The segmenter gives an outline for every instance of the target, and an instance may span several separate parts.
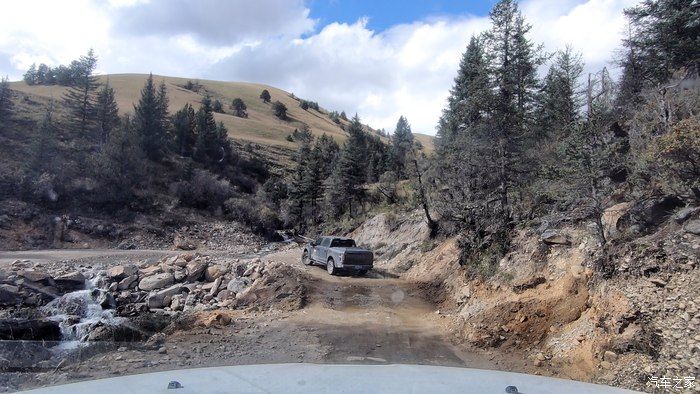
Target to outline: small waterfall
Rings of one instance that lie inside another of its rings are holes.
[[[59,321],[63,341],[82,342],[86,340],[94,327],[100,325],[118,325],[124,322],[124,318],[114,316],[114,301],[109,293],[94,287],[65,294],[41,308],[48,317]],[[86,283],[87,287],[91,287],[92,283]]]

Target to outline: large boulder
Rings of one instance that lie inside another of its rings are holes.
[[[249,279],[245,277],[239,277],[233,279],[227,284],[226,289],[234,293],[239,293],[243,291],[250,283]]]
[[[107,272],[108,277],[113,280],[118,281],[126,277],[138,273],[138,268],[133,265],[119,265],[109,269]]]
[[[39,341],[44,340],[53,341],[61,339],[61,332],[59,326],[59,322],[47,319],[0,319],[0,340],[34,340]]]
[[[23,270],[18,273],[19,276],[31,282],[40,283],[44,285],[51,286],[53,285],[53,279],[50,275],[45,272],[36,270],[26,269],[28,270]]]
[[[22,303],[23,298],[21,293],[18,287],[13,285],[7,284],[0,284],[0,306],[7,306],[16,305]]]
[[[176,284],[167,288],[154,293],[150,294],[147,299],[147,304],[149,308],[162,308],[170,305],[173,297],[174,296],[183,292],[188,292],[187,288],[179,284]]]
[[[139,273],[144,276],[151,276],[151,275],[163,272],[162,266],[158,265],[153,265],[141,269],[140,268]]]
[[[203,276],[204,272],[207,268],[208,264],[207,262],[201,259],[195,259],[189,262],[188,262],[186,267],[187,273],[187,281],[190,282],[198,281]]]
[[[673,215],[673,219],[679,224],[684,222],[689,219],[696,213],[700,211],[700,207],[688,207],[681,209],[678,211]]]
[[[131,342],[144,340],[146,336],[142,331],[130,324],[123,324],[109,325],[105,324],[93,328],[87,338],[88,341],[113,342]]]
[[[613,207],[608,208],[603,212],[601,220],[603,224],[606,239],[610,239],[620,235],[620,229],[618,226],[619,221],[630,209],[634,204],[630,202],[624,202],[611,206]]]
[[[562,233],[556,230],[549,229],[544,231],[541,237],[542,242],[549,245],[571,245],[571,241],[568,235]]]
[[[52,343],[46,343],[42,341],[25,341],[0,341],[0,371],[7,372],[27,372],[36,371],[37,364],[43,361],[48,360],[52,357],[52,353],[49,349]]]
[[[700,235],[700,219],[696,219],[694,220],[689,221],[684,225],[683,229],[684,227],[685,232],[696,235]]]
[[[126,290],[131,288],[134,287],[138,279],[138,275],[134,274],[124,278],[120,281],[118,283],[118,289],[121,290]]]
[[[205,279],[210,282],[214,281],[222,276],[227,273],[227,271],[226,267],[216,264],[218,265],[213,265],[208,267],[205,271]]]
[[[672,215],[675,210],[684,206],[684,202],[679,198],[672,195],[649,199],[637,204],[630,209],[629,213],[622,218],[622,222],[619,226],[625,225],[634,232],[639,233],[648,233],[652,231]]]
[[[142,290],[149,291],[162,288],[168,286],[172,285],[175,281],[173,275],[170,273],[161,273],[148,276],[140,280],[139,284],[139,288]]]
[[[60,291],[65,292],[70,292],[84,289],[86,280],[85,276],[79,271],[75,271],[70,273],[59,276],[54,279],[55,285]]]

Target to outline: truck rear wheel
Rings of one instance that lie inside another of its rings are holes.
[[[327,271],[330,275],[335,275],[336,273],[336,269],[335,267],[333,258],[329,258],[326,265]]]

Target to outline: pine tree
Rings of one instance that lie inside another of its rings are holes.
[[[116,102],[114,89],[107,83],[103,87],[98,94],[96,106],[96,115],[97,127],[100,138],[100,143],[102,144],[106,143],[112,131],[118,126],[119,122],[118,107]]]
[[[515,0],[500,0],[490,13],[492,28],[487,32],[486,39],[491,52],[489,53],[490,69],[495,81],[495,94],[492,111],[493,129],[491,138],[496,147],[496,154],[500,213],[505,223],[509,221],[512,213],[513,201],[509,201],[511,192],[522,184],[529,168],[522,151],[526,144],[530,123],[533,119],[533,110],[535,93],[537,86],[537,67],[542,61],[539,55],[541,49],[536,47],[525,37],[531,28],[524,20]]]
[[[557,52],[553,62],[545,78],[539,101],[538,116],[538,129],[554,138],[566,137],[579,118],[579,111],[582,105],[580,79],[583,69],[581,55],[573,52],[572,48],[568,47],[564,50]]]
[[[193,158],[198,161],[207,164],[224,163],[226,159],[230,158],[231,147],[228,138],[228,132],[221,122],[218,126],[214,118],[211,97],[205,96],[197,113],[196,122],[196,130],[197,138],[194,150]]]
[[[308,185],[306,181],[309,169],[308,169],[311,150],[310,145],[311,143],[309,139],[304,138],[299,140],[301,145],[294,158],[294,168],[289,183],[289,190],[288,188],[290,208],[290,216],[295,217],[298,229],[303,229],[305,216],[305,204],[309,197]]]
[[[341,151],[334,170],[331,181],[332,186],[328,188],[329,193],[327,199],[332,207],[335,215],[345,212],[346,208],[352,218],[353,212],[353,202],[357,201],[361,203],[363,200],[365,192],[363,185],[366,178],[365,156],[367,151],[365,135],[359,118],[356,114],[350,124],[348,130],[348,138],[343,149]]]
[[[134,108],[134,124],[136,132],[140,137],[142,148],[147,157],[153,160],[158,160],[162,157],[167,141],[167,93],[164,84],[161,84],[159,89],[156,89],[152,74],[150,74],[141,92],[141,96],[139,102]]]
[[[315,146],[320,150],[320,164],[321,162],[320,170],[321,178],[325,180],[330,176],[334,167],[339,154],[340,149],[338,144],[335,140],[324,133],[316,142]]]
[[[614,120],[613,107],[608,97],[611,93],[609,84],[589,78],[587,89],[587,106],[585,120],[577,124],[577,129],[562,143],[563,161],[566,165],[562,166],[562,173],[560,178],[566,186],[567,193],[564,199],[569,203],[585,213],[594,220],[599,240],[602,244],[606,243],[604,228],[602,221],[607,196],[611,191],[612,186],[609,177],[619,160],[615,158],[619,151],[615,139],[610,137],[610,128]],[[604,71],[601,75],[606,78]]]
[[[33,140],[31,148],[32,153],[28,171],[34,178],[39,177],[42,173],[51,171],[54,167],[54,162],[56,155],[52,153],[55,148],[55,143],[56,139],[55,134],[55,125],[53,120],[54,104],[52,100],[48,105],[41,123],[37,131],[37,135]]]
[[[167,95],[167,86],[163,80],[159,85],[157,99],[157,112],[160,123],[165,135],[167,136],[168,128],[170,124],[169,119],[169,99]]]
[[[309,155],[309,159],[303,179],[303,186],[307,198],[309,202],[312,221],[315,223],[318,218],[317,208],[322,199],[324,192],[323,182],[327,176],[325,170],[326,163],[324,163],[324,153],[322,144],[317,141],[314,146]]]
[[[83,56],[78,60],[74,78],[74,83],[68,90],[64,96],[64,105],[67,109],[69,116],[69,122],[84,136],[93,126],[95,122],[95,109],[96,95],[99,84],[97,78],[93,74],[97,64],[97,60],[92,49],[90,49],[87,55]]]
[[[283,103],[279,101],[275,101],[273,104],[273,110],[275,114],[275,116],[282,120],[286,120],[287,118],[287,108]]]
[[[447,148],[461,130],[465,130],[481,121],[487,113],[492,99],[491,86],[483,38],[472,36],[460,63],[458,73],[448,99],[448,105],[439,121],[436,144],[439,155],[441,148]]]
[[[223,106],[223,105],[220,100],[216,99],[215,99],[212,104],[212,108],[214,112],[219,113],[224,113]]]
[[[177,111],[173,117],[172,122],[174,133],[174,142],[175,150],[182,156],[191,157],[197,137],[196,133],[197,121],[197,117],[193,107],[188,102],[181,110]]]
[[[264,89],[261,93],[260,97],[265,103],[269,103],[271,99],[271,96],[268,90],[266,89]]]
[[[378,136],[366,134],[365,136],[366,140],[366,182],[371,183],[377,182],[382,174],[388,169],[392,167],[392,157],[390,151],[386,144],[384,144]]]
[[[7,76],[0,79],[0,129],[4,126],[12,115],[13,105],[11,98],[12,98],[12,93]]]
[[[643,58],[648,74],[654,81],[663,82],[668,79],[673,71],[682,67],[692,66],[697,67],[697,63],[700,58],[700,25],[698,21],[700,17],[700,8],[695,0],[643,0],[636,6],[625,11],[633,27],[633,34],[630,41],[626,42],[626,46],[635,46]]]
[[[234,111],[234,115],[238,117],[247,118],[248,116],[247,112],[247,107],[244,102],[241,98],[235,98],[232,102],[231,107]]]
[[[398,121],[391,141],[392,145],[391,149],[392,165],[393,169],[401,180],[407,178],[406,163],[406,157],[409,151],[412,149],[414,140],[410,125],[404,116],[400,116]]]
[[[35,63],[33,63],[23,76],[23,78],[26,84],[32,86],[30,85],[35,85],[37,82],[37,68]]]
[[[146,156],[141,148],[141,137],[134,128],[132,120],[126,115],[108,135],[106,143],[102,146],[95,159],[94,172],[95,177],[99,182],[102,189],[101,195],[105,202],[112,202],[116,203],[126,201],[133,196],[133,190],[143,177]]]

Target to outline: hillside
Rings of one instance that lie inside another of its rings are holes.
[[[296,144],[285,138],[304,124],[308,125],[314,135],[319,136],[325,133],[340,142],[346,140],[346,134],[341,127],[329,118],[328,111],[321,108],[321,112],[312,109],[304,110],[299,106],[299,98],[295,97],[289,92],[266,85],[242,82],[228,82],[205,80],[191,80],[203,86],[197,93],[183,87],[190,79],[162,76],[153,76],[157,82],[165,81],[168,91],[170,114],[189,103],[197,107],[205,93],[222,102],[226,113],[215,113],[215,120],[223,123],[229,131],[230,137],[238,142],[249,142],[266,146],[286,148],[296,148]],[[147,74],[112,74],[100,76],[100,83],[108,82],[115,90],[117,103],[121,113],[133,112],[133,106],[138,100],[140,92],[148,76]],[[30,86],[23,81],[10,83],[13,90],[44,98],[61,98],[68,88],[58,85],[36,85]],[[271,94],[273,102],[278,100],[287,105],[289,120],[284,122],[275,117],[270,103],[264,103],[259,97],[262,89],[267,89]],[[233,98],[241,98],[247,106],[248,118],[234,117],[229,106]],[[421,134],[414,134],[428,152],[433,149],[433,137]],[[341,119],[341,124],[348,125],[347,121]],[[310,97],[305,99],[314,100]]]

